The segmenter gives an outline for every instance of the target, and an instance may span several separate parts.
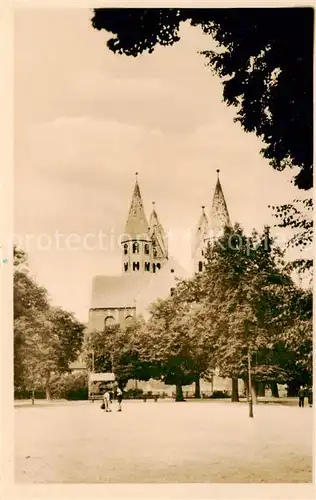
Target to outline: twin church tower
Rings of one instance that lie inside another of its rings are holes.
[[[138,181],[138,175],[136,172],[136,180],[124,233],[122,240],[123,260],[123,274],[155,273],[159,272],[164,265],[168,260],[168,245],[167,234],[159,220],[154,201],[151,214],[148,223],[144,208]],[[202,207],[202,212],[199,219],[194,240],[192,243],[192,259],[194,272],[199,272],[203,271],[204,253],[208,241],[221,233],[224,227],[231,224],[227,207],[223,192],[219,178],[219,170],[217,170],[217,180],[209,217],[205,211],[205,206]]]

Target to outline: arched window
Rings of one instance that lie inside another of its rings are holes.
[[[160,270],[161,266],[161,264],[159,263],[157,263],[157,269]]]
[[[170,295],[173,296],[174,294],[175,288],[171,288],[170,291]]]
[[[126,242],[124,245],[124,254],[127,255],[128,253],[128,245]]]
[[[124,263],[124,271],[127,272],[128,270],[128,263]]]
[[[204,250],[202,250],[201,252],[202,258],[204,255]]]
[[[202,261],[199,261],[198,268],[200,273],[201,271],[202,273],[203,268],[203,264]]]
[[[134,255],[136,252],[138,255],[139,251],[139,244],[138,242],[134,242],[133,245],[133,251]]]
[[[105,326],[109,326],[114,324],[115,322],[115,320],[113,316],[109,316],[107,317],[106,317],[104,322]]]
[[[145,271],[150,271],[150,263],[146,262],[145,263]]]
[[[139,262],[133,262],[133,271],[138,270],[139,270]]]
[[[153,273],[157,272],[156,271],[156,265],[157,264],[153,263]]]
[[[153,256],[156,257],[157,257],[157,251],[155,248],[153,251]]]
[[[149,244],[146,243],[144,247],[145,253],[146,254],[148,255],[149,253]]]
[[[125,324],[128,325],[130,325],[133,321],[134,320],[133,316],[129,315],[127,316],[126,316],[125,320]]]

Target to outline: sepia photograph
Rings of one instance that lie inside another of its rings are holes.
[[[313,483],[313,84],[314,12],[313,7],[214,8],[205,8],[60,8],[17,8],[14,13],[14,231],[11,243],[2,242],[1,266],[13,265],[14,483],[22,485],[83,484],[300,484]]]

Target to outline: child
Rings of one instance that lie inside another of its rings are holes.
[[[122,411],[121,405],[123,397],[123,394],[120,388],[118,386],[117,388],[117,394],[118,410],[119,412]]]
[[[103,396],[103,400],[106,412],[110,412],[112,411],[109,407],[110,398],[110,394],[108,389],[106,389]]]

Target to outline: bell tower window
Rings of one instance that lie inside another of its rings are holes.
[[[127,255],[128,253],[128,245],[126,242],[124,245],[124,255]]]
[[[138,272],[139,268],[139,262],[133,262],[133,271],[137,270]]]
[[[161,266],[161,264],[159,263],[157,263],[157,269],[160,270]]]
[[[136,254],[134,253],[138,254],[139,252],[139,244],[138,242],[134,242],[133,245],[133,253]]]
[[[145,263],[145,271],[150,271],[150,263],[146,262]]]
[[[124,271],[127,272],[128,270],[128,263],[124,263]]]
[[[203,270],[203,265],[202,261],[199,261],[198,266],[199,272],[202,272]]]
[[[156,265],[157,264],[153,263],[153,273],[157,272],[156,271]]]
[[[144,248],[146,256],[147,255],[149,254],[149,244],[146,243]]]

